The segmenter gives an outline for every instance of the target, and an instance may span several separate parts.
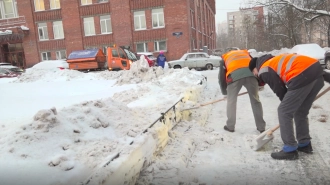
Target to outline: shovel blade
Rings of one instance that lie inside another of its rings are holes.
[[[269,134],[269,132],[272,130],[270,129],[269,129],[265,131],[258,136],[255,140],[255,146],[252,148],[256,151],[259,150],[270,141],[273,139],[274,139],[274,137],[272,133]]]

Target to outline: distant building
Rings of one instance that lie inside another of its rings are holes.
[[[238,11],[232,12],[228,12],[227,15],[228,32],[231,44],[234,46],[241,48],[249,48],[247,47],[257,48],[258,43],[263,39],[263,31],[265,22],[264,21],[264,11],[262,6],[257,7],[249,8],[242,8]]]
[[[156,56],[162,49],[169,60],[176,59],[182,56],[185,52],[198,51],[207,46],[211,49],[215,48],[215,12],[215,0],[93,0],[21,0],[18,4],[16,0],[0,0],[0,62],[8,62],[24,68],[29,67],[40,61],[46,60],[65,59],[72,51],[93,48],[105,48],[113,44],[130,47],[133,52],[153,52]]]

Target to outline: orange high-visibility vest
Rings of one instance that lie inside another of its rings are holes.
[[[227,78],[229,74],[236,70],[241,68],[245,68],[249,66],[249,61],[250,63],[251,58],[247,50],[233,50],[229,52],[222,55],[223,60],[224,58],[226,69],[227,69],[226,76]]]
[[[297,76],[309,67],[318,61],[317,59],[308,57],[306,56],[294,54],[283,54],[275,57],[265,62],[261,67],[258,73],[259,75],[265,72],[268,72],[268,67],[272,68],[280,77],[285,84],[293,78]]]

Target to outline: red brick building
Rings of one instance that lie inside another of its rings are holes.
[[[113,44],[130,47],[133,52],[153,52],[156,57],[162,49],[169,60],[177,59],[187,52],[200,51],[205,45],[210,49],[215,48],[215,0],[7,0],[0,2],[0,62],[10,62],[15,65],[26,68],[44,60],[63,59],[73,51],[91,48],[104,48]]]

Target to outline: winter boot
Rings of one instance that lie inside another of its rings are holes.
[[[230,130],[225,124],[224,129],[225,130],[229,132],[234,132],[234,130]]]
[[[275,152],[271,153],[271,157],[274,159],[283,160],[294,160],[298,159],[298,152],[296,150],[291,152],[285,152],[282,150],[279,152]]]
[[[313,153],[313,149],[311,143],[311,142],[306,146],[302,147],[298,147],[298,149],[297,150],[308,154],[312,154]]]

